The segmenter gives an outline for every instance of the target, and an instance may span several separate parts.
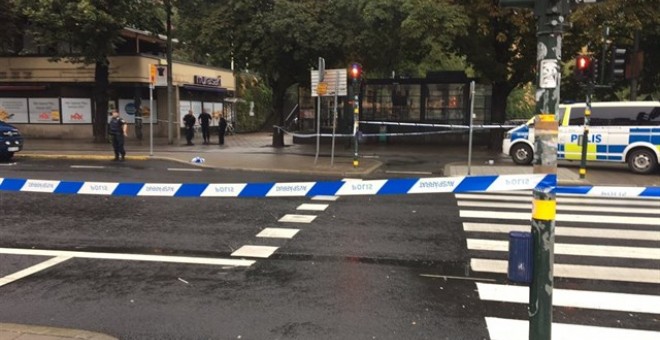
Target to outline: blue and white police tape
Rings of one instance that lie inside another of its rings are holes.
[[[556,183],[556,175],[546,174],[518,175],[419,178],[411,178],[372,180],[271,183],[200,184],[194,183],[171,184],[165,183],[127,183],[66,181],[0,178],[0,191],[53,193],[58,194],[77,194],[123,196],[205,197],[286,197],[328,195],[333,196],[356,195],[394,195],[434,193],[487,192],[533,189],[537,187],[554,187]]]
[[[598,197],[627,198],[633,198],[637,197],[642,198],[660,198],[660,187],[627,187],[605,186],[561,186],[556,188],[556,193],[563,195],[574,195]]]

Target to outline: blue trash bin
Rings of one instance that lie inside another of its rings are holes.
[[[532,281],[533,267],[533,246],[532,234],[529,232],[514,232],[509,232],[509,250],[508,269],[507,276],[510,281],[529,285]]]

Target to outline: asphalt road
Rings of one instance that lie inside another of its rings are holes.
[[[84,329],[107,333],[122,339],[487,339],[493,335],[486,325],[487,317],[526,319],[526,305],[482,300],[477,283],[506,284],[505,274],[469,269],[473,258],[503,259],[502,252],[468,247],[467,238],[485,238],[492,233],[475,233],[464,230],[466,221],[497,225],[498,219],[465,218],[454,194],[426,195],[340,197],[337,201],[321,202],[302,197],[253,199],[211,198],[115,197],[8,192],[0,192],[0,279],[52,259],[58,263],[0,287],[0,321]],[[50,161],[29,160],[0,168],[0,177],[77,180],[155,182],[211,182],[306,181],[332,178],[217,170],[183,171],[192,166],[156,161],[116,163],[112,162]],[[660,330],[657,314],[568,307],[555,308],[556,322],[649,331]],[[651,283],[602,281],[567,277],[556,280],[559,288],[605,291],[655,296],[659,285]],[[586,257],[559,255],[558,260],[593,265],[627,267],[626,258]],[[245,245],[278,247],[272,255],[263,258],[231,255]],[[299,229],[294,238],[267,238],[255,236],[267,228]],[[248,266],[229,264],[193,264],[191,259],[227,259],[233,261],[243,258],[256,261]],[[135,254],[183,258],[181,263],[136,261]],[[658,248],[654,241],[608,241],[598,244]],[[286,214],[316,215],[311,223],[278,222]],[[300,211],[300,204],[329,204],[324,211]],[[658,260],[642,259],[633,267],[657,269]],[[39,250],[75,251],[56,255],[37,255]],[[6,249],[27,249],[27,255],[10,254]],[[120,259],[101,259],[98,253],[117,255]],[[641,231],[657,231],[657,226],[640,226]],[[582,242],[570,237],[558,241]],[[505,234],[493,238],[503,240]]]

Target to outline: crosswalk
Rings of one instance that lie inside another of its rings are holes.
[[[643,199],[595,198],[576,196],[557,196],[557,203],[554,276],[555,286],[553,297],[553,339],[660,339],[660,200]],[[516,231],[530,231],[532,193],[528,192],[468,193],[455,195],[470,257],[472,271],[494,273],[501,277],[494,283],[476,283],[478,295],[486,306],[485,320],[491,339],[528,339],[527,314],[520,309],[529,302],[529,288],[506,281],[509,232]]]

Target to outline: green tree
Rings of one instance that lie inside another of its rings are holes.
[[[609,40],[618,47],[632,51],[635,39],[635,35],[639,35],[639,49],[644,52],[644,66],[638,84],[639,93],[660,95],[660,45],[658,41],[660,37],[660,0],[609,0],[598,4],[576,6],[569,19],[573,23],[573,27],[567,32],[564,49],[564,62],[570,62],[576,56],[583,46],[587,46],[600,60],[603,45],[602,38],[602,33],[605,27],[610,27]],[[598,94],[602,99],[617,100],[616,93],[626,92],[630,94],[630,89],[623,90],[630,86],[630,81],[620,81],[615,83],[612,89],[599,92]],[[562,86],[575,88],[574,81],[569,77],[565,77]],[[581,90],[573,99],[581,100],[585,96]],[[609,61],[601,59],[601,63]]]
[[[94,93],[95,107],[93,123],[94,141],[101,142],[106,139],[109,77],[109,63],[108,56],[115,55],[115,45],[122,40],[120,33],[123,28],[130,27],[145,29],[153,31],[162,30],[163,25],[159,19],[159,9],[152,0],[80,0],[76,1],[62,0],[18,0],[19,6],[24,9],[24,13],[30,24],[30,30],[39,44],[50,47],[51,56],[55,60],[63,60],[74,63],[95,64],[95,78]],[[59,48],[63,42],[69,45],[70,49]]]

